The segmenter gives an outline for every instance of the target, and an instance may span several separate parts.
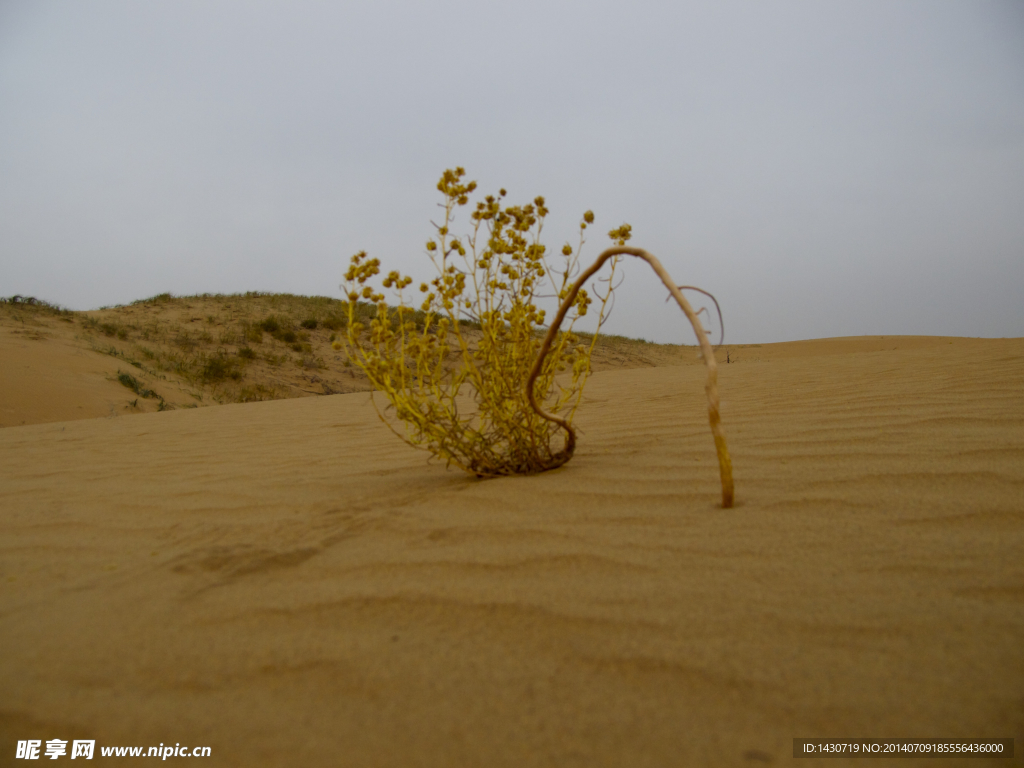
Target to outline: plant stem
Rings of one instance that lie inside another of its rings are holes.
[[[708,402],[709,423],[714,440],[720,469],[723,508],[733,507],[734,491],[731,461],[721,424],[717,386],[717,366],[712,347],[700,322],[687,300],[658,259],[643,249],[624,246],[614,246],[601,253],[593,264],[579,276],[562,302],[545,338],[526,382],[526,395],[531,406],[539,416],[560,426],[566,431],[565,448],[553,457],[557,462],[554,466],[562,465],[571,458],[575,449],[576,432],[568,422],[543,410],[538,404],[535,396],[534,385],[547,355],[563,320],[585,282],[599,270],[608,259],[618,255],[631,255],[642,259],[649,264],[665,285],[690,322],[698,339],[707,371],[705,389]]]

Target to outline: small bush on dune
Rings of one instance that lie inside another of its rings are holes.
[[[219,354],[206,359],[200,371],[200,377],[204,383],[216,384],[230,378],[236,381],[241,380],[243,374],[238,360]]]
[[[488,476],[538,472],[565,463],[551,440],[560,428],[534,411],[523,388],[539,348],[544,312],[536,303],[545,292],[565,294],[580,251],[567,245],[558,267],[551,266],[539,238],[548,209],[540,196],[528,205],[503,205],[504,190],[476,204],[469,233],[460,238],[449,231],[457,208],[467,204],[476,184],[462,182],[463,170],[446,171],[437,186],[444,196],[444,220],[426,246],[438,276],[418,287],[423,296],[417,312],[405,294],[413,279],[392,271],[381,283],[396,294],[399,306],[389,309],[383,295],[366,283],[380,272],[379,261],[360,253],[353,256],[343,287],[348,298],[347,353],[386,397],[406,429],[398,436],[475,475]],[[584,289],[576,295],[566,331],[559,334],[542,366],[536,386],[542,396],[553,395],[553,410],[571,421],[590,370],[590,347],[579,346],[571,324],[586,314],[593,300]],[[374,303],[377,311],[367,326],[356,314],[360,298]],[[603,321],[611,289],[600,297],[599,324]],[[457,399],[463,389],[474,398],[469,409]],[[581,224],[580,244],[593,215],[588,212]],[[556,384],[555,375],[565,370],[569,381]]]
[[[24,296],[16,294],[6,298],[0,297],[0,303],[24,306],[39,307],[48,307],[52,306],[47,302],[31,296]]]
[[[143,398],[159,398],[162,400],[159,395],[152,390],[143,387],[139,381],[129,373],[118,371],[118,381],[124,386],[130,389]]]
[[[116,337],[121,340],[127,340],[128,336],[128,330],[124,327],[112,322],[104,322],[99,324],[99,329],[108,337]]]
[[[155,304],[163,304],[172,301],[175,297],[170,293],[165,292],[148,298],[134,301],[130,306],[139,306]]]
[[[33,311],[60,316],[64,320],[70,321],[72,311],[55,304],[30,296],[23,296],[18,294],[8,297],[0,297],[0,305],[10,305],[19,309],[29,309]]]
[[[450,231],[457,208],[467,205],[476,182],[463,183],[464,169],[447,170],[436,185],[444,199],[444,219],[425,246],[438,275],[419,286],[423,301],[416,309],[405,295],[414,280],[392,270],[380,285],[394,292],[399,303],[392,309],[369,281],[380,273],[380,262],[361,252],[353,256],[342,287],[347,297],[347,334],[333,345],[366,373],[373,387],[384,394],[404,428],[400,433],[386,418],[385,423],[405,441],[480,477],[544,471],[565,464],[573,455],[577,436],[572,424],[588,375],[597,332],[585,346],[571,329],[595,302],[583,285],[607,262],[612,263],[605,290],[596,289],[598,332],[604,322],[620,256],[641,257],[654,269],[694,327],[708,370],[709,419],[720,463],[724,506],[731,506],[733,498],[731,464],[720,424],[714,354],[702,325],[679,289],[657,259],[645,251],[625,246],[632,229],[626,224],[608,233],[616,245],[603,252],[592,266],[575,277],[586,228],[595,219],[589,210],[581,220],[579,246],[564,245],[561,260],[553,267],[539,238],[548,210],[541,196],[528,205],[504,206],[505,190],[476,203],[468,233],[459,238]],[[537,302],[550,289],[561,303],[555,319],[544,334],[545,313]],[[360,298],[376,305],[376,313],[366,324],[359,316]],[[560,448],[555,439],[560,430],[566,434]],[[471,405],[459,399],[464,394],[473,397]]]
[[[303,332],[295,333],[292,322],[281,317],[270,315],[255,326],[262,332],[266,332],[279,341],[293,346],[300,342],[306,341],[309,337],[308,333]],[[306,320],[301,325],[306,328],[315,328],[316,320]],[[301,344],[296,350],[301,350]]]

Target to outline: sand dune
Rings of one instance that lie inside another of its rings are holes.
[[[573,462],[545,475],[480,481],[444,469],[391,436],[361,393],[6,428],[0,435],[0,762],[10,757],[15,739],[96,738],[98,745],[208,744],[213,755],[204,766],[741,766],[791,763],[793,737],[1015,737],[1017,766],[1024,758],[1024,340],[870,337],[731,348],[720,374],[724,423],[735,465],[737,506],[721,510],[714,450],[705,419],[700,365],[605,371],[594,375],[577,418],[583,433]]]
[[[34,299],[0,300],[0,427],[124,415],[237,402],[246,402],[369,391],[368,377],[332,346],[345,315],[339,300],[283,294],[250,293],[241,295],[159,296],[127,305],[85,312],[71,312]],[[591,358],[593,370],[694,364],[696,348],[601,335]],[[467,326],[462,332],[473,343],[481,334]]]

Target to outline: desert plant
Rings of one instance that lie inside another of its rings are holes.
[[[200,378],[205,383],[217,383],[229,378],[236,381],[241,380],[243,375],[237,360],[233,359],[222,353],[206,358],[200,372]]]
[[[504,189],[476,204],[468,234],[460,238],[450,234],[456,209],[467,204],[477,184],[463,181],[464,169],[446,170],[437,186],[444,199],[444,219],[425,246],[438,272],[435,279],[418,287],[426,294],[418,311],[404,299],[412,278],[391,271],[381,284],[397,293],[398,307],[389,308],[383,295],[366,283],[381,271],[379,262],[362,252],[353,256],[343,287],[347,297],[346,344],[335,342],[367,375],[373,387],[383,393],[405,428],[400,432],[384,420],[402,439],[480,477],[539,472],[563,463],[551,442],[560,426],[534,411],[523,387],[538,352],[545,312],[537,306],[546,289],[565,297],[577,264],[586,228],[595,219],[589,210],[581,220],[579,246],[565,245],[558,269],[550,265],[540,236],[548,210],[541,196],[528,205],[503,205]],[[594,299],[582,288],[574,295],[568,325],[549,347],[535,383],[539,397],[553,396],[552,410],[569,423],[578,407],[584,384],[590,373],[590,357],[597,335],[584,347],[572,332],[573,322],[586,314]],[[377,305],[368,329],[358,314],[359,298]],[[611,277],[606,291],[599,293],[598,328],[603,323],[611,294]],[[565,381],[554,378],[565,370]]]
[[[139,381],[129,373],[118,371],[118,381],[124,386],[130,389],[137,394],[144,398],[158,398],[163,399],[159,395],[152,390],[143,387]]]
[[[145,299],[137,300],[132,302],[132,306],[151,304],[156,304],[167,303],[171,301],[175,298],[173,294],[165,292]]]
[[[107,322],[99,323],[99,329],[108,337],[116,337],[122,340],[126,340],[128,337],[127,329],[115,323]]]
[[[0,297],[0,305],[12,305],[12,307],[19,309],[28,309],[42,313],[55,315],[66,321],[71,321],[72,311],[64,308],[56,304],[30,296],[23,296],[18,294],[8,297]]]
[[[266,318],[258,324],[260,328],[268,333],[275,334],[281,332],[281,322],[275,316],[271,315]]]
[[[347,335],[333,344],[366,373],[373,387],[383,393],[404,429],[401,433],[379,410],[382,420],[403,440],[480,477],[544,471],[565,464],[574,454],[576,435],[572,422],[589,372],[597,331],[585,347],[571,329],[594,301],[583,286],[607,261],[612,263],[604,292],[593,290],[599,301],[597,332],[604,322],[620,256],[641,257],[653,268],[694,327],[708,371],[706,388],[710,422],[719,460],[725,508],[733,504],[731,464],[720,423],[714,354],[701,323],[678,287],[655,257],[641,249],[626,247],[632,231],[628,223],[608,233],[617,245],[603,252],[592,266],[575,278],[586,228],[595,218],[589,210],[581,220],[579,246],[564,245],[560,269],[551,268],[539,238],[548,209],[540,196],[531,205],[503,207],[504,189],[476,204],[468,234],[460,238],[450,232],[456,209],[467,204],[476,182],[463,183],[464,169],[446,170],[437,185],[444,198],[444,219],[425,247],[438,272],[433,280],[418,287],[426,295],[418,311],[406,302],[405,291],[414,280],[392,270],[381,283],[396,294],[399,303],[392,309],[368,282],[380,273],[380,261],[361,252],[353,256],[342,287],[347,297]],[[556,318],[540,341],[545,313],[537,305],[544,285],[550,285],[560,302]],[[377,305],[367,328],[358,315],[361,298]],[[551,444],[558,430],[566,432],[561,449]],[[568,373],[560,382],[555,375],[563,370]]]

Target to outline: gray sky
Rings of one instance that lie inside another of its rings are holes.
[[[533,2],[304,2],[0,0],[0,295],[26,293],[80,310],[170,293],[269,291],[335,296],[350,254],[362,249],[418,279],[432,274],[423,246],[438,212],[435,184],[443,169],[461,164],[486,193],[505,186],[513,203],[545,194],[551,211],[544,240],[554,252],[574,235],[581,212],[592,207],[598,218],[583,256],[589,262],[608,242],[603,232],[628,220],[635,244],[659,256],[676,279],[715,292],[725,313],[727,342],[761,342],[860,334],[1024,335],[1024,2],[678,2]],[[693,341],[647,266],[631,261],[607,331],[663,341]]]

